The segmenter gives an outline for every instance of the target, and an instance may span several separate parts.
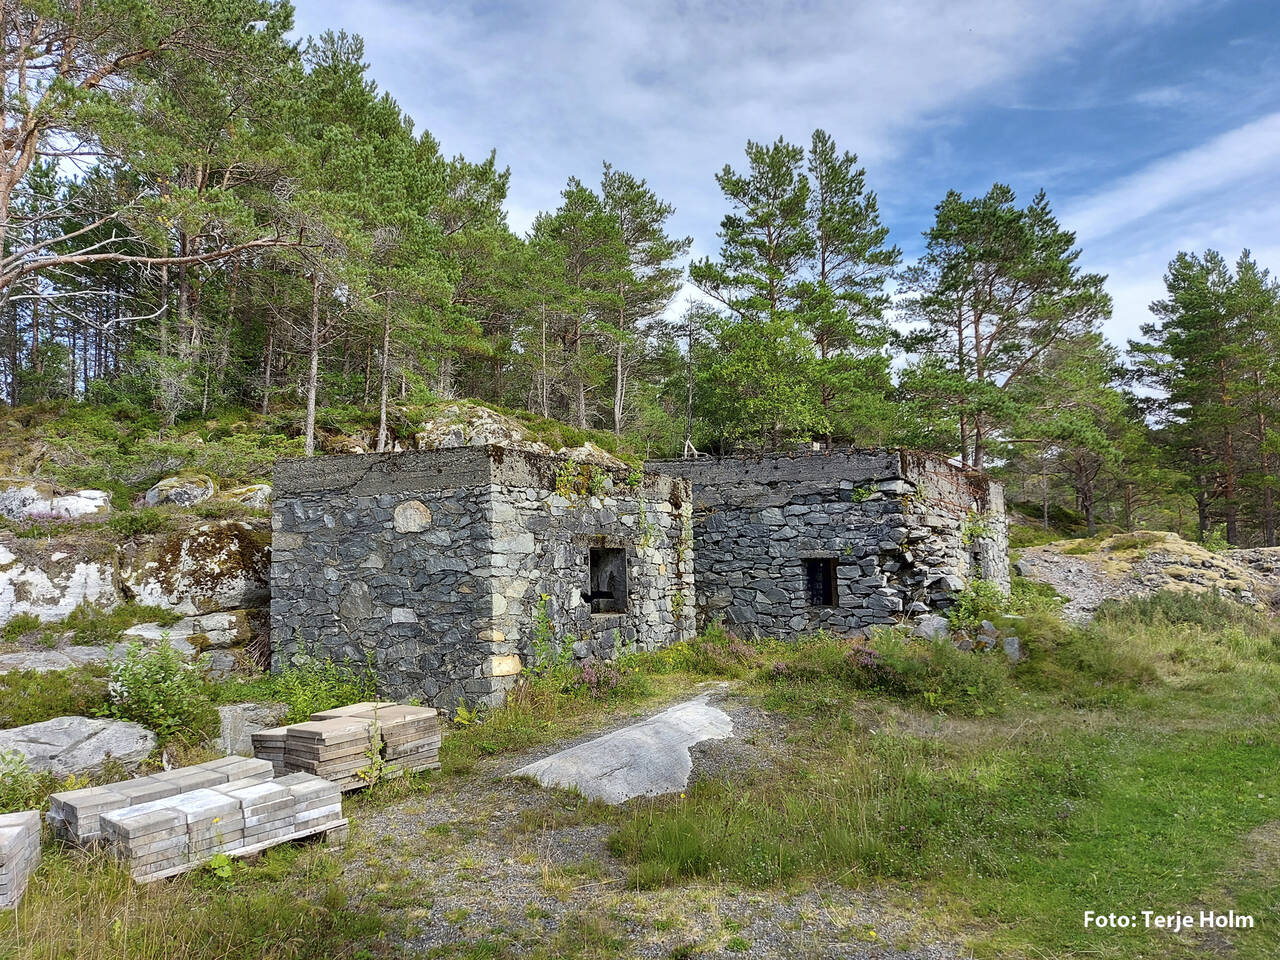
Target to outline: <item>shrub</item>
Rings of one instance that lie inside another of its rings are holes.
[[[43,808],[50,793],[88,786],[88,779],[73,775],[64,779],[46,771],[37,773],[31,770],[24,755],[16,752],[0,752],[0,814]]]
[[[22,613],[14,616],[6,623],[0,636],[4,643],[15,643],[26,634],[39,628],[41,623],[39,617],[30,613]]]
[[[647,695],[649,688],[646,678],[639,672],[639,668],[622,669],[614,662],[591,659],[577,666],[575,688],[595,700],[632,700]]]
[[[994,620],[1003,615],[1008,599],[994,582],[974,577],[965,588],[954,596],[952,606],[948,609],[947,616],[952,628],[958,630],[976,630],[983,620]]]
[[[193,745],[202,742],[217,732],[218,715],[204,691],[204,683],[199,670],[185,661],[165,638],[154,650],[146,651],[138,644],[131,644],[125,658],[111,665],[107,704],[97,712],[101,715],[139,723],[154,731],[164,744],[173,739]]]
[[[126,539],[141,535],[153,534],[162,531],[166,525],[164,514],[154,508],[144,508],[136,511],[116,513],[109,518],[107,526],[110,530]]]

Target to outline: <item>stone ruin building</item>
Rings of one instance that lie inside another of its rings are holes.
[[[942,459],[903,451],[841,450],[777,456],[711,458],[650,464],[653,469],[688,478],[693,483],[696,603],[700,628],[719,619],[736,633],[752,636],[792,637],[822,629],[841,635],[858,634],[871,625],[893,623],[943,606],[975,576],[994,582],[1007,594],[1009,585],[1007,522],[1001,487],[982,476],[968,474]]]
[[[387,694],[451,709],[460,702],[499,704],[531,658],[558,648],[567,659],[606,658],[691,638],[697,628],[719,620],[743,635],[791,637],[821,628],[849,636],[942,606],[975,575],[1008,589],[1007,530],[1001,487],[939,459],[898,451],[839,451],[655,463],[640,472],[492,444],[427,451],[280,461],[275,478],[271,584],[273,668],[315,657],[372,663]]]
[[[568,657],[611,659],[621,653],[660,647],[694,635],[691,511],[688,480],[592,464],[494,445],[428,451],[284,460],[276,465],[273,516],[271,634],[273,669],[311,657],[372,663],[387,695],[453,709],[461,699],[468,703],[500,703],[538,644],[554,633],[553,647]]]

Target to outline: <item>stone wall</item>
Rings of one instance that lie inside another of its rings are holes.
[[[694,625],[689,486],[684,480],[578,464],[571,460],[490,446],[424,452],[281,461],[276,468],[273,513],[272,594],[273,667],[317,657],[373,663],[385,693],[401,699],[415,697],[440,707],[500,702],[534,652],[535,625],[541,618],[567,656],[609,658],[631,649],[651,649],[692,635]],[[627,595],[624,613],[593,613],[581,591],[591,589],[591,548],[623,558]]]
[[[969,475],[939,459],[898,451],[841,450],[763,457],[708,458],[651,464],[653,469],[689,478],[693,483],[698,626],[720,619],[734,631],[750,635],[789,637],[823,628],[841,634],[854,634],[873,624],[890,623],[943,606],[975,575],[992,581],[1008,592],[1007,527],[1001,488],[982,477]]]

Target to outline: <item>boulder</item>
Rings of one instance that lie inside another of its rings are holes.
[[[270,507],[272,496],[272,488],[270,484],[264,483],[256,483],[233,488],[222,492],[221,497],[226,500],[232,501],[254,509],[266,509]]]
[[[218,745],[226,755],[236,754],[246,756],[254,756],[251,736],[254,732],[278,726],[282,723],[288,711],[287,705],[278,703],[243,703],[218,707],[220,730]]]
[[[107,491],[88,489],[59,495],[50,485],[28,481],[18,481],[0,489],[0,514],[12,520],[47,519],[78,519],[104,517],[110,512],[110,495]]]
[[[33,614],[46,623],[63,619],[83,602],[110,609],[122,600],[112,560],[97,560],[82,556],[74,556],[43,541],[21,540],[0,534],[0,624],[6,623],[16,615]]]
[[[146,492],[145,501],[148,506],[172,505],[185,507],[194,505],[210,499],[217,493],[215,481],[205,475],[165,477]]]
[[[110,760],[130,769],[137,768],[150,754],[158,743],[155,734],[139,724],[119,720],[66,716],[42,722],[0,731],[0,753],[15,752],[23,756],[31,770],[38,772],[52,772],[55,776],[90,775],[100,773]]]
[[[1018,663],[1022,658],[1022,653],[1020,643],[1020,639],[1016,636],[1008,636],[1003,639],[1002,644],[1004,652],[1011,663]]]
[[[912,631],[912,636],[930,640],[945,639],[950,636],[950,630],[949,623],[946,617],[937,614],[933,614],[921,618]]]
[[[124,588],[138,602],[193,616],[201,614],[263,606],[269,599],[269,549],[254,537],[252,527],[240,521],[222,521],[202,524],[183,534],[172,537],[163,545],[158,557],[124,573]]]
[[[513,418],[484,407],[467,404],[452,404],[441,409],[430,419],[422,423],[414,436],[415,449],[424,450],[468,446],[496,445],[546,454],[553,452],[547,445],[529,438],[523,426]]]

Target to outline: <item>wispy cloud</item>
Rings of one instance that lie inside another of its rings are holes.
[[[1064,219],[1086,242],[1104,238],[1154,214],[1176,212],[1191,203],[1220,190],[1233,188],[1260,177],[1275,186],[1274,178],[1280,156],[1280,114],[1279,110],[1221,134],[1204,143],[1154,162],[1135,173],[1120,178],[1096,194],[1068,206],[1064,212]]]

